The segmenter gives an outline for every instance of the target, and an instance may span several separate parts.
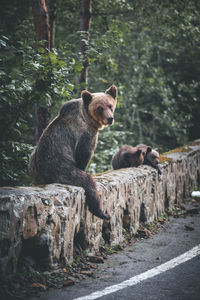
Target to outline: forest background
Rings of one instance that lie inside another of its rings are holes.
[[[80,90],[86,88],[92,92],[104,92],[112,83],[118,87],[118,103],[116,108],[114,125],[100,132],[97,148],[94,156],[87,170],[90,174],[110,170],[112,154],[123,144],[135,145],[139,143],[149,144],[163,152],[200,137],[200,2],[195,0],[182,1],[158,0],[91,0],[87,1],[69,0],[31,0],[2,0],[0,14],[0,150],[0,185],[29,185],[33,182],[28,173],[28,163],[30,154],[41,133],[41,126],[45,127],[49,120],[55,117],[63,103],[80,95]],[[33,6],[39,4],[47,4],[46,19],[49,24],[49,34],[47,39],[38,36],[37,17],[37,8]],[[83,29],[83,17],[88,17],[87,30]],[[89,13],[84,15],[83,7],[90,4]],[[84,69],[84,79],[80,80]]]

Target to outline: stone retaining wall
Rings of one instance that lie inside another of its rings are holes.
[[[190,196],[191,189],[200,185],[200,139],[199,139],[162,157],[162,174],[158,175],[156,170],[148,166],[141,166],[137,168],[131,168],[112,171],[96,176],[97,186],[103,201],[104,210],[112,216],[111,222],[103,221],[93,216],[88,210],[85,204],[84,189],[76,187],[55,184],[33,187],[0,187],[0,274],[4,277],[16,273],[18,263],[21,258],[31,256],[36,261],[41,264],[55,267],[61,263],[70,263],[73,259],[74,244],[78,245],[87,250],[91,254],[97,253],[100,245],[105,242],[114,245],[119,244],[124,241],[123,229],[128,229],[132,235],[136,232],[140,222],[150,223],[158,218],[166,209],[171,210],[175,204],[183,202],[186,197]]]

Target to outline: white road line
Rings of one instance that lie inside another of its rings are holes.
[[[200,255],[200,244],[199,244],[187,252],[186,252],[179,256],[167,262],[149,270],[141,274],[135,276],[127,280],[115,285],[110,286],[102,290],[94,292],[89,295],[81,297],[72,300],[93,300],[112,293],[116,292],[120,290],[137,284],[138,283],[142,282],[142,281],[150,278],[174,268],[179,265],[193,258],[198,255]]]

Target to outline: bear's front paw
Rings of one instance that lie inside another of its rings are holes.
[[[102,219],[110,220],[111,218],[112,217],[108,214],[106,214],[102,212],[99,214],[98,213],[98,217]]]

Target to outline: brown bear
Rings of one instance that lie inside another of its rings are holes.
[[[103,93],[91,93],[86,90],[82,91],[81,98],[69,101],[63,105],[58,115],[46,128],[40,138],[38,144],[31,155],[29,169],[37,184],[42,184],[59,183],[83,187],[85,191],[86,199],[89,209],[95,216],[104,219],[110,219],[110,216],[102,211],[102,204],[99,195],[97,191],[95,182],[91,176],[85,172],[86,167],[92,156],[95,150],[98,136],[98,130],[113,123],[114,119],[114,112],[117,101],[117,88],[113,85]]]
[[[138,147],[133,147],[128,145],[124,145],[115,153],[112,159],[112,163],[113,169],[127,168],[130,167],[137,167],[143,163],[144,159],[144,157],[141,149],[136,148]]]
[[[161,172],[159,164],[159,153],[154,149],[152,149],[152,147],[148,145],[142,144],[140,144],[136,146],[137,148],[142,150],[144,157],[144,164],[147,165],[151,166],[156,169],[157,169],[159,174],[161,174]]]

